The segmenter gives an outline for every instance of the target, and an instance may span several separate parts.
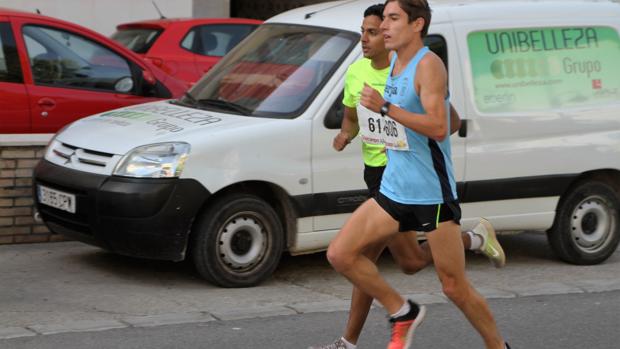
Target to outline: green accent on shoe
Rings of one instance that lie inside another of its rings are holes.
[[[483,242],[479,252],[487,256],[496,268],[501,268],[505,265],[506,259],[504,251],[497,239],[495,231],[493,227],[489,221],[481,217],[479,224],[471,231],[475,234],[481,237]]]

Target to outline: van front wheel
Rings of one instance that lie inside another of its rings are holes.
[[[284,242],[282,225],[275,211],[269,204],[257,197],[250,195],[234,194],[219,199],[199,218],[193,229],[193,261],[200,275],[213,284],[224,287],[247,287],[259,284],[271,275],[278,265],[283,250]]]
[[[601,263],[614,253],[620,241],[620,193],[613,187],[604,182],[598,181],[591,181],[579,185],[564,198],[559,208],[554,226],[548,233],[548,239],[553,250],[560,259],[570,263],[582,265],[589,265]]]

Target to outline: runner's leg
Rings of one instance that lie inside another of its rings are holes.
[[[379,301],[390,314],[396,313],[404,303],[404,299],[382,278],[375,263],[363,254],[369,246],[380,243],[384,243],[398,233],[399,223],[380,207],[375,200],[371,199],[363,203],[352,215],[330,244],[326,256],[336,271],[342,274],[363,292]]]
[[[404,273],[410,275],[422,269],[432,262],[432,258],[430,254],[430,249],[421,247],[418,241],[416,232],[398,233],[393,237],[388,244],[391,254]],[[349,342],[356,344],[358,340],[370,309],[373,299],[354,286],[352,294],[351,307],[344,337]],[[377,260],[384,248],[384,244],[371,246],[364,254],[371,260],[376,263]]]
[[[411,230],[410,232],[398,234],[388,243],[388,248],[395,261],[406,275],[412,275],[433,263],[433,260],[428,241],[418,242],[417,232]],[[471,239],[467,233],[462,233],[461,236],[464,247],[466,250],[470,248],[471,244]]]
[[[354,286],[352,292],[350,311],[344,335],[344,338],[351,343],[357,344],[358,340],[372,304],[373,298],[364,293],[358,288]],[[385,243],[381,243],[370,246],[364,254],[369,259],[375,263],[385,247]]]
[[[397,265],[398,265],[405,274],[410,275],[414,274],[432,263],[432,256],[428,244],[424,242],[420,244],[418,241],[417,232],[413,231],[396,234],[388,243],[388,248]]]
[[[470,284],[465,273],[465,260],[463,244],[460,234],[460,226],[453,221],[447,221],[439,224],[437,229],[432,232],[426,234],[438,276],[442,284],[444,294],[461,310],[473,326],[483,338],[487,349],[504,349],[504,342],[498,331],[495,321],[487,303]]]

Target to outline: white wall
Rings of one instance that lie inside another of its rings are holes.
[[[155,19],[160,17],[153,5],[151,0],[0,0],[0,7],[15,9],[34,13],[37,8],[45,15],[58,18],[81,25],[99,32],[106,36],[111,35],[115,30],[116,25],[127,22],[145,19]],[[180,17],[192,17],[193,11],[193,0],[156,0],[157,5],[167,18]]]
[[[230,0],[194,0],[194,7],[193,11],[194,17],[205,17],[209,18],[222,17],[230,17]]]

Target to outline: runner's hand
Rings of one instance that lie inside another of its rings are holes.
[[[360,102],[363,106],[376,113],[378,113],[385,102],[383,98],[380,93],[368,85],[369,84],[364,83],[364,87],[361,94],[360,98]]]
[[[343,132],[339,132],[336,136],[333,141],[333,148],[337,151],[342,151],[350,142],[350,141],[347,134]]]

